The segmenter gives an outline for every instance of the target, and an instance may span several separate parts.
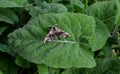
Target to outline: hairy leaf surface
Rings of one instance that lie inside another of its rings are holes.
[[[9,0],[12,1],[22,6],[26,5],[27,3],[28,5],[28,0]]]
[[[0,7],[5,8],[20,7],[23,7],[28,4],[28,0],[0,0]]]
[[[95,17],[96,17],[104,22],[111,32],[113,30],[115,21],[115,17],[116,9],[114,0],[109,1],[97,2],[92,5],[89,7],[88,6],[88,10],[87,8],[84,13],[89,14],[87,15],[91,15]]]
[[[9,8],[14,7],[20,7],[22,6],[18,4],[13,1],[7,0],[0,0],[0,7],[5,7],[3,8],[11,7]]]
[[[33,19],[25,26],[24,27],[14,31],[13,33],[9,34],[9,42],[11,46],[14,50],[16,52],[25,59],[26,59],[29,61],[39,64],[44,63],[45,65],[57,68],[61,68],[78,67],[86,67],[90,68],[95,66],[95,62],[92,53],[88,48],[85,43],[81,41],[80,42],[81,38],[85,39],[89,42],[91,38],[94,33],[95,29],[95,20],[91,17],[83,14],[65,13],[61,13],[59,14],[47,14],[39,16]],[[70,37],[66,38],[56,38],[54,41],[44,44],[44,39],[48,33],[50,29],[51,26],[57,24],[57,27],[69,33],[70,35]]]
[[[45,3],[42,3],[38,6],[29,6],[25,9],[28,10],[30,15],[33,17],[37,16],[41,14],[55,13],[64,13],[69,11],[67,9],[64,5],[60,4],[53,3],[49,3],[43,2]]]
[[[109,31],[105,24],[100,20],[98,19],[96,19],[96,23],[95,34],[93,34],[93,38],[92,36],[90,40],[92,41],[90,41],[90,45],[93,51],[95,51],[100,49],[105,45],[107,40],[109,36]]]
[[[120,73],[119,69],[120,71],[120,61],[119,63],[120,60],[116,58],[112,58],[108,57],[106,58],[102,59],[104,58],[97,58],[96,60],[97,64],[96,67],[92,68],[69,68],[62,72],[62,74],[119,74]]]
[[[87,73],[92,74],[119,74],[120,72],[120,59],[114,58],[109,58],[101,59],[103,58],[98,58],[96,59],[97,63],[97,66],[95,68],[87,69],[85,70],[83,74],[89,74]]]
[[[77,7],[82,10],[83,9],[85,9],[85,5],[79,0],[70,0],[70,2],[73,6]]]

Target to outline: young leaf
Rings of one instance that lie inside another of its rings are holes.
[[[39,16],[33,19],[25,26],[24,27],[14,31],[13,33],[9,34],[9,43],[10,45],[14,50],[16,52],[25,59],[26,59],[29,61],[39,64],[43,63],[48,66],[58,68],[63,68],[76,67],[80,68],[81,67],[86,67],[90,68],[95,66],[95,62],[91,51],[88,48],[88,46],[85,46],[83,42],[80,41],[80,38],[84,38],[88,40],[91,39],[92,34],[94,34],[95,28],[95,20],[91,17],[83,14],[65,13],[60,13],[58,14],[47,14]],[[57,24],[57,27],[63,30],[68,33],[69,33],[70,37],[64,38],[58,38],[51,42],[44,44],[44,39],[48,33],[51,26]],[[84,46],[80,45],[83,44]]]
[[[110,0],[112,1],[107,1],[97,2],[92,5],[89,7],[88,6],[88,10],[87,8],[83,13],[94,16],[95,17],[96,17],[104,22],[109,29],[109,31],[112,31],[114,27],[115,23],[114,25],[115,21],[115,15],[116,11],[115,4],[114,0]]]

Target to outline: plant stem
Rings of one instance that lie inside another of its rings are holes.
[[[88,6],[88,0],[86,0],[85,7],[86,9]]]
[[[115,25],[114,31],[112,33],[112,38],[114,35],[115,37],[118,31],[118,25]]]

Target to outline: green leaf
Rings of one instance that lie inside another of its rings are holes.
[[[62,72],[63,70],[59,68],[56,68],[48,67],[48,71],[49,73],[47,74],[61,74],[61,70]]]
[[[8,46],[4,44],[0,43],[0,51],[5,52],[10,48],[7,48]]]
[[[27,10],[32,17],[36,17],[36,16],[40,15],[40,7],[38,6],[28,5],[25,9]]]
[[[17,70],[18,68],[15,64],[12,57],[9,55],[0,53],[0,70],[1,70],[3,74],[17,74]]]
[[[115,23],[114,25],[115,21],[115,15],[116,11],[115,4],[114,0],[110,1],[107,1],[97,2],[92,5],[89,7],[88,6],[88,10],[87,8],[83,13],[96,17],[104,22],[109,29],[109,31],[112,31],[114,27]]]
[[[97,60],[96,58],[97,64],[98,65],[94,68],[90,69],[86,69],[83,74],[89,74],[87,73],[92,74],[119,74],[120,72],[119,73],[120,69],[120,59],[114,58],[109,58],[101,59],[103,58],[98,58]]]
[[[90,68],[95,66],[95,63],[92,52],[85,46],[83,42],[80,41],[80,38],[84,38],[87,40],[91,39],[92,35],[93,33],[94,35],[95,27],[95,20],[90,16],[84,15],[84,14],[66,13],[60,13],[58,14],[47,14],[39,16],[33,19],[25,26],[24,27],[14,31],[13,33],[9,34],[9,43],[10,45],[14,50],[16,52],[25,59],[26,59],[29,61],[39,64],[43,63],[48,66],[58,68],[63,68],[76,67],[80,68],[81,67],[86,67]],[[50,26],[54,25],[57,24],[57,27],[69,33],[70,35],[70,37],[66,38],[58,38],[51,42],[44,44],[44,39],[48,33],[50,28]]]
[[[3,74],[1,70],[0,73],[1,74]]]
[[[112,43],[111,45],[110,42],[107,42],[106,44],[102,49],[98,56],[107,57],[111,57],[112,55],[112,49],[111,51],[112,47]]]
[[[9,53],[10,55],[14,56],[18,55],[12,50],[11,50],[7,44],[4,44],[0,43],[0,51]]]
[[[3,15],[0,15],[0,21],[3,21],[7,23],[12,24],[14,23],[13,20],[12,20],[9,18]]]
[[[9,27],[7,26],[0,26],[0,35]]]
[[[34,3],[38,5],[41,4],[43,2],[54,3],[58,3],[63,0],[33,0],[36,2]]]
[[[84,10],[85,9],[85,5],[79,0],[62,0],[59,2],[65,5],[66,5],[67,9],[68,7],[69,12],[77,12],[78,13]]]
[[[0,0],[0,7],[5,7],[3,8],[11,7],[9,8],[14,7],[22,7],[22,6],[18,4],[13,1],[9,0]]]
[[[64,69],[66,70],[61,73],[62,74],[81,74],[83,73],[79,73],[79,69],[77,68],[67,68],[69,69]]]
[[[39,6],[30,6],[26,7],[26,10],[28,10],[30,15],[33,17],[37,16],[41,14],[55,13],[61,13],[68,12],[67,8],[63,5],[61,4],[51,3],[47,3],[45,2],[43,3]]]
[[[38,73],[41,74],[62,74],[60,72],[62,71],[58,68],[53,68],[46,66],[42,64],[38,64],[37,66],[38,70]]]
[[[62,4],[50,3],[44,3],[46,2],[42,3],[41,8],[41,13],[45,13],[47,10],[48,12],[47,13],[50,12],[48,13],[52,12],[57,13],[61,13],[68,12],[67,8],[63,5]]]
[[[25,68],[29,68],[30,67],[30,63],[21,57],[19,56],[17,56],[15,60],[15,61],[17,65],[22,67]]]
[[[115,20],[116,24],[120,25],[120,0],[116,0],[117,7],[116,18],[116,22]]]
[[[53,3],[57,3],[63,0],[52,0]]]
[[[100,20],[98,19],[96,19],[96,23],[95,34],[94,33],[93,37],[91,37],[90,41],[91,39],[90,44],[90,45],[93,51],[95,51],[102,48],[106,43],[107,40],[109,36],[109,31],[105,24]]]
[[[0,7],[5,8],[20,7],[23,7],[28,4],[28,0],[0,0]]]
[[[18,18],[16,14],[15,15],[14,11],[10,10],[11,9],[0,8],[0,11],[3,11],[1,12],[0,13],[0,21],[3,21],[10,24],[14,24],[14,23],[18,22]]]
[[[120,72],[120,59],[116,58],[107,57],[105,58],[96,58],[97,65],[95,66],[97,67],[91,68],[72,68],[64,69],[66,70],[61,73],[62,74],[119,74]]]
[[[12,1],[22,6],[27,5],[28,4],[28,0],[9,0]]]
[[[79,0],[70,0],[71,4],[75,6],[76,6],[81,9],[85,9],[85,7],[83,3]]]
[[[39,74],[49,74],[48,69],[48,67],[42,64],[38,64],[40,65],[37,65],[38,71]]]

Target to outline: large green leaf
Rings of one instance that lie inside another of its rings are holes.
[[[105,24],[100,20],[98,19],[96,19],[96,23],[95,34],[93,34],[93,38],[92,36],[90,40],[92,41],[90,41],[90,45],[93,51],[95,51],[102,48],[106,43],[107,40],[109,36],[109,31]]]
[[[85,15],[83,14],[65,13],[60,13],[58,14],[47,14],[39,16],[33,19],[25,26],[24,27],[14,31],[13,33],[9,34],[9,43],[10,45],[14,50],[16,52],[25,59],[26,59],[29,61],[39,64],[44,63],[45,65],[57,68],[60,67],[60,68],[79,67],[86,67],[90,68],[95,66],[95,62],[91,51],[88,48],[85,43],[81,41],[81,38],[90,41],[91,38],[94,33],[95,29],[95,20],[90,16]],[[70,37],[66,38],[58,38],[57,40],[55,39],[54,41],[44,44],[44,39],[49,31],[50,27],[50,26],[54,25],[57,24],[57,27],[61,29],[62,29],[70,34]]]
[[[120,26],[120,0],[116,0],[117,7],[116,20],[116,24],[119,24]]]
[[[18,18],[16,14],[15,15],[14,11],[10,10],[11,9],[0,8],[0,12],[1,10],[0,15],[0,21],[3,21],[10,24],[14,24],[14,23],[18,22]]]
[[[92,5],[89,7],[87,7],[89,8],[85,10],[84,13],[90,15],[91,15],[98,18],[104,22],[111,32],[113,30],[115,23],[114,25],[115,21],[115,14],[116,12],[115,1],[113,0],[110,1],[107,1],[97,2]]]

